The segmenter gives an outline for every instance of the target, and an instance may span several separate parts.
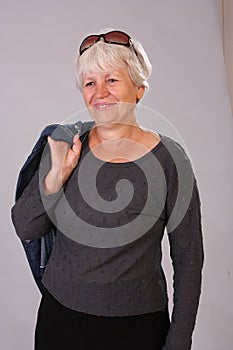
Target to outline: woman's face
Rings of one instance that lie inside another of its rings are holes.
[[[83,79],[83,88],[82,92],[85,103],[91,114],[94,120],[101,122],[112,122],[121,120],[125,120],[126,114],[135,109],[136,101],[137,99],[141,99],[144,93],[144,87],[139,87],[134,84],[129,75],[127,68],[122,67],[108,72],[99,73],[91,72],[84,74]]]

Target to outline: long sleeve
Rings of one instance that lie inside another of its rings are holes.
[[[17,188],[17,200],[11,211],[12,220],[18,235],[22,240],[27,240],[39,238],[47,234],[54,225],[55,219],[53,213],[57,203],[63,192],[63,188],[57,193],[45,196],[41,180],[44,179],[51,167],[51,163],[49,147],[47,141],[47,137],[48,135],[52,136],[54,140],[67,142],[67,143],[72,144],[73,132],[67,127],[55,124],[49,126],[44,129],[26,162],[21,170]],[[23,183],[29,184],[24,188]],[[31,177],[33,173],[35,174],[31,179]]]
[[[58,193],[46,196],[43,193],[42,187],[39,183],[39,169],[33,177],[21,196],[16,202],[12,209],[12,220],[16,230],[17,235],[19,236],[21,240],[35,239],[43,236],[47,234],[53,226],[54,220],[50,221],[53,214],[53,211],[61,195],[61,191]]]
[[[190,161],[182,149],[179,149],[176,153],[178,156],[173,163],[168,182],[168,191],[166,204],[167,218],[168,218],[167,229],[170,246],[170,253],[174,269],[173,282],[174,293],[173,298],[173,308],[170,327],[163,350],[190,350],[192,342],[192,335],[195,325],[201,289],[203,258],[204,256],[203,249],[201,219],[201,205],[196,180],[192,170]]]

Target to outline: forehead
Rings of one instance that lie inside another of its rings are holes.
[[[83,79],[96,78],[106,78],[110,76],[122,76],[120,77],[128,76],[128,69],[125,67],[121,67],[119,68],[111,69],[104,71],[95,71],[89,70],[83,73]]]

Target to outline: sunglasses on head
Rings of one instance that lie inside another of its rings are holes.
[[[131,37],[125,33],[121,31],[111,31],[104,34],[90,35],[85,38],[82,42],[79,49],[80,56],[89,48],[99,41],[102,37],[104,41],[104,42],[108,44],[113,44],[122,45],[128,47],[132,47],[136,55],[137,55],[132,43]]]

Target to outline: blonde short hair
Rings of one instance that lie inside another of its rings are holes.
[[[89,71],[98,72],[105,72],[114,69],[124,67],[126,63],[129,74],[133,82],[138,86],[149,87],[148,81],[147,80],[151,74],[152,68],[151,64],[147,55],[141,44],[135,39],[131,38],[133,46],[129,47],[115,44],[111,44],[105,43],[102,39],[86,50],[81,56],[78,54],[75,61],[76,71],[77,85],[82,91],[83,85],[83,75]]]

